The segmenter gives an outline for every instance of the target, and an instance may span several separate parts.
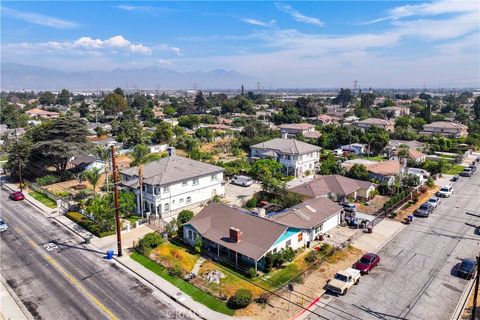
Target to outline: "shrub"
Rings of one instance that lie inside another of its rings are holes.
[[[310,263],[312,263],[316,261],[317,259],[317,255],[315,251],[313,250],[311,251],[305,256],[305,260]]]
[[[87,198],[93,194],[92,192],[86,190],[82,190],[72,196],[75,201],[79,201]]]
[[[69,196],[70,194],[68,192],[64,191],[57,191],[59,192],[55,192],[55,195],[61,198],[64,198]]]
[[[429,188],[431,188],[435,186],[435,183],[432,177],[428,177],[427,181],[426,182],[426,186]]]
[[[167,270],[168,274],[173,277],[181,277],[183,275],[183,271],[180,266],[176,265],[172,267],[168,267]]]
[[[59,182],[60,182],[61,178],[59,176],[51,174],[41,177],[36,179],[36,183],[42,186],[45,186]]]
[[[96,236],[100,238],[110,235],[115,234],[115,231],[102,231],[99,225],[97,224],[92,220],[88,218],[82,214],[78,212],[69,212],[64,215],[81,226]]]
[[[253,208],[257,207],[258,203],[258,199],[254,197],[255,198],[252,198],[247,201],[245,206],[248,208]]]
[[[270,296],[268,293],[262,293],[258,298],[257,296],[256,302],[260,304],[267,304],[269,300]]]
[[[283,250],[283,256],[286,261],[290,262],[294,260],[295,255],[295,251],[290,247],[289,247]]]
[[[228,306],[232,309],[241,309],[246,307],[251,303],[252,299],[252,293],[250,290],[244,289],[238,289],[233,296],[229,299],[228,304]]]
[[[143,255],[148,256],[151,250],[156,247],[163,243],[163,239],[161,235],[155,232],[153,232],[145,235],[139,242],[137,246],[136,246],[134,250],[139,253]]]
[[[255,269],[255,268],[252,267],[247,270],[247,274],[246,274],[248,278],[252,278],[251,279],[256,277],[257,273]]]
[[[266,254],[265,259],[265,272],[270,272],[273,266],[273,262],[274,258],[273,254],[269,252],[269,253]]]
[[[203,243],[200,237],[198,237],[195,242],[195,246],[194,248],[195,252],[200,253],[201,253],[203,245]]]

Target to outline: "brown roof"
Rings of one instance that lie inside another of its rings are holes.
[[[368,171],[378,174],[386,176],[392,176],[400,173],[400,165],[399,161],[395,160],[388,160],[384,161],[368,165],[367,167]]]
[[[152,185],[162,185],[185,180],[213,173],[222,172],[224,169],[220,167],[206,163],[187,158],[174,155],[174,156],[167,157],[144,165],[143,169],[144,183]],[[136,166],[121,171],[122,174],[138,178],[138,167]],[[135,184],[130,182],[138,180],[135,179],[128,181],[131,187]]]
[[[419,151],[413,149],[409,149],[408,153],[410,158],[415,159],[415,160],[418,159],[422,158],[426,156],[427,155]]]
[[[191,220],[187,224],[193,227],[205,238],[253,259],[258,260],[274,245],[276,241],[287,229],[285,226],[267,219],[252,215],[249,211],[236,207],[220,203],[211,203],[201,211]],[[242,232],[239,243],[232,242],[229,237],[229,231],[231,227],[237,228]]]
[[[373,183],[367,181],[363,181],[349,178],[339,175],[329,175],[325,176],[317,176],[315,180],[289,189],[289,191],[304,195],[310,197],[314,198],[326,195],[331,192],[340,195],[345,196],[354,192],[360,189],[368,189]]]
[[[357,124],[361,124],[376,125],[394,125],[394,123],[393,121],[377,118],[370,118],[357,122]]]
[[[468,127],[460,123],[451,122],[443,121],[439,121],[437,122],[433,122],[429,124],[427,124],[423,126],[424,130],[426,129],[424,128],[436,128],[455,129],[467,129]]]
[[[38,108],[33,108],[35,109],[31,109],[24,112],[27,114],[32,115],[46,115],[53,116],[58,115],[60,114],[56,112],[52,112],[48,111]]]
[[[294,123],[290,124],[283,124],[278,127],[281,129],[290,129],[305,130],[310,129],[314,127],[312,124],[306,123]]]
[[[321,135],[321,133],[317,131],[309,131],[305,133],[302,135],[306,138],[309,138],[314,139],[319,138]]]
[[[337,214],[343,210],[343,208],[328,198],[315,198],[303,202],[286,211],[272,216],[271,219],[278,223],[291,227],[305,229],[310,229],[315,227],[322,223],[331,217]]]

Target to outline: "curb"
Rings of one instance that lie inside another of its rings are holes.
[[[454,312],[451,317],[450,319],[453,320],[457,320],[461,318],[463,311],[464,311],[469,298],[474,286],[475,278],[474,276],[469,282],[464,290],[460,299],[455,308]]]
[[[34,319],[30,312],[28,311],[23,303],[17,295],[13,290],[8,284],[4,278],[0,273],[0,282],[10,296],[18,307],[25,317],[25,319],[32,320]],[[3,320],[3,314],[0,313],[0,316]]]
[[[160,291],[172,300],[191,312],[197,316],[201,319],[207,320],[209,319],[201,315],[190,307],[185,304],[181,301],[178,300],[173,296],[168,293],[164,290],[153,283],[147,279],[143,276],[136,272],[128,266],[119,260],[117,259],[119,258],[114,257],[113,259],[118,263],[128,270],[136,275]],[[178,290],[182,292],[180,289]]]

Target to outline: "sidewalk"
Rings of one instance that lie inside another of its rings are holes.
[[[131,231],[122,230],[121,234],[122,246],[124,250],[132,248],[143,236],[147,234],[156,231],[145,225],[141,225],[137,228],[133,228],[129,230]],[[104,251],[117,248],[117,238],[116,234],[108,236],[101,238],[95,237],[91,239],[91,244],[102,251]]]
[[[13,297],[14,293],[9,291],[7,287],[9,285],[5,283],[4,277],[0,275],[0,319],[11,320],[27,320],[31,318],[26,316],[26,315],[22,310]]]
[[[129,269],[152,284],[168,296],[169,296],[180,304],[188,309],[192,310],[204,319],[230,319],[234,318],[214,311],[194,300],[189,296],[185,294],[178,288],[151,271],[145,268],[127,255],[123,255],[122,257],[117,257],[116,260]]]

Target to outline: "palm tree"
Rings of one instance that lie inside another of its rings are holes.
[[[108,180],[109,178],[109,171],[111,155],[111,149],[106,147],[102,145],[98,145],[95,151],[97,156],[104,162],[106,179],[106,190],[108,194],[109,188]]]
[[[98,168],[94,168],[90,170],[85,172],[84,175],[84,176],[87,180],[93,187],[94,197],[96,194],[96,187],[100,178],[100,169]]]
[[[363,137],[363,138],[368,144],[368,157],[372,156],[371,155],[371,144],[374,139],[374,135],[371,133],[366,133]]]
[[[146,145],[140,144],[134,148],[133,154],[134,160],[131,164],[139,166],[138,167],[138,177],[140,192],[140,208],[142,219],[143,219],[144,204],[143,201],[143,166],[147,161],[147,156],[149,153],[149,149]]]
[[[401,185],[403,177],[403,163],[406,158],[408,158],[409,154],[409,148],[407,145],[401,144],[403,145],[400,145],[398,150],[397,152],[397,156],[399,160],[400,166],[400,185]]]

